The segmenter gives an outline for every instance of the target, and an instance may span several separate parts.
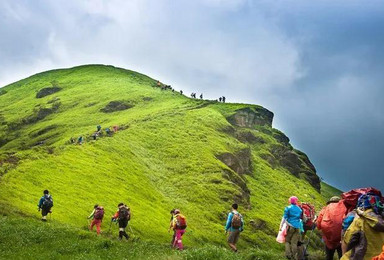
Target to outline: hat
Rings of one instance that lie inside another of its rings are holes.
[[[296,205],[298,202],[298,198],[295,196],[291,196],[289,199],[289,203]]]
[[[334,197],[331,197],[327,203],[327,204],[331,203],[335,203],[340,201],[341,199],[341,198],[337,196],[332,196]]]
[[[179,214],[180,212],[180,210],[179,209],[175,209],[174,212],[174,214]]]

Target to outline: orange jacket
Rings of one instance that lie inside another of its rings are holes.
[[[327,248],[331,249],[335,249],[340,246],[341,242],[341,238],[342,222],[345,216],[346,210],[343,200],[338,202],[331,203],[324,207],[319,214],[317,221],[317,225],[318,229],[322,231],[322,236]]]

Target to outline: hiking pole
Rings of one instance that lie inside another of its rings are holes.
[[[313,226],[310,233],[308,235],[308,239],[306,245],[304,246],[303,255],[303,260],[306,260],[307,259],[306,255],[307,257],[307,250],[309,246],[311,240],[312,234],[314,230],[316,227],[316,225],[313,225]]]
[[[110,223],[109,228],[107,234],[110,234],[112,224],[113,220],[111,220]]]

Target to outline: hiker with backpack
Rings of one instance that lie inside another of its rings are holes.
[[[351,224],[346,231],[342,239],[346,246],[346,253],[342,256],[341,260],[347,260],[351,259],[355,260],[370,260],[381,253],[381,248],[384,243],[384,225],[383,212],[384,206],[383,204],[384,200],[381,194],[377,195],[372,193],[368,193],[360,196],[358,200],[356,211],[356,216]]]
[[[119,237],[120,241],[123,237],[124,236],[128,241],[129,237],[125,230],[131,217],[131,215],[130,208],[128,207],[123,203],[119,203],[117,212],[113,215],[112,220],[113,221],[118,221],[119,227]]]
[[[289,203],[290,205],[286,207],[284,211],[283,220],[281,224],[280,229],[285,222],[287,226],[287,233],[285,239],[285,254],[288,259],[301,260],[301,258],[298,245],[301,239],[301,233],[304,232],[302,218],[302,209],[298,205],[298,199],[295,195],[289,198]]]
[[[227,241],[229,245],[230,248],[235,252],[237,252],[237,248],[236,245],[238,241],[240,234],[243,230],[244,226],[244,223],[242,215],[238,212],[238,204],[234,203],[232,206],[231,212],[228,215],[225,227],[225,231],[226,235],[229,231],[229,233]]]
[[[44,190],[43,192],[43,196],[40,199],[38,205],[38,211],[40,211],[41,209],[42,219],[40,219],[44,222],[46,222],[48,213],[51,213],[51,209],[53,206],[53,200],[51,195],[50,195],[48,190]]]
[[[334,254],[336,250],[339,259],[342,257],[341,240],[342,224],[347,210],[343,202],[340,197],[334,196],[327,202],[327,206],[321,210],[317,219],[317,227],[322,233],[322,237],[325,244],[326,260],[333,260]]]
[[[104,209],[103,207],[96,204],[94,207],[94,209],[88,218],[88,219],[92,219],[92,221],[89,227],[90,230],[93,231],[93,227],[96,226],[97,235],[100,235],[101,231],[101,225],[104,215]]]
[[[174,230],[175,234],[175,238],[173,244],[173,248],[177,248],[179,250],[183,250],[182,236],[183,236],[187,227],[186,217],[183,215],[181,213],[179,209],[175,209],[172,223],[172,229]]]

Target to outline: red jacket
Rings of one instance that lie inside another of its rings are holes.
[[[331,203],[323,208],[319,214],[317,221],[317,225],[318,229],[322,231],[324,241],[326,245],[329,249],[335,249],[339,247],[341,243],[342,222],[345,216],[346,208],[342,200],[338,202]]]

